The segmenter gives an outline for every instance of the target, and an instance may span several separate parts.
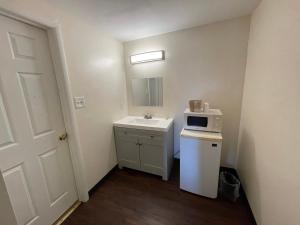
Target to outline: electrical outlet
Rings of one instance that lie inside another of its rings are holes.
[[[74,97],[74,105],[75,109],[80,109],[85,107],[85,97],[83,96],[77,96],[79,97]]]

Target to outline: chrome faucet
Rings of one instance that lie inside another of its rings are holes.
[[[149,113],[148,113],[144,115],[144,118],[147,119],[152,119],[152,115]]]

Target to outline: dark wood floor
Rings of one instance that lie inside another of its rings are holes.
[[[81,205],[62,225],[148,225],[247,225],[254,224],[249,207],[246,200],[242,198],[235,203],[220,199],[213,200],[195,195],[179,190],[179,171],[177,162],[173,170],[170,181],[166,182],[162,181],[160,177],[147,174],[127,169],[120,170],[116,169],[106,178],[105,178],[93,193],[89,201]]]

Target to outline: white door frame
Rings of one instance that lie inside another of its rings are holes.
[[[54,65],[55,75],[57,82],[63,115],[64,120],[67,133],[69,138],[68,140],[70,152],[73,168],[76,185],[77,192],[79,201],[85,202],[89,200],[88,188],[87,187],[86,176],[81,147],[79,136],[79,129],[76,120],[75,110],[73,106],[73,96],[71,88],[71,83],[69,77],[67,62],[64,48],[62,32],[61,26],[59,23],[55,23],[39,18],[30,18],[26,16],[19,14],[21,13],[6,10],[0,7],[0,14],[17,20],[46,30],[48,35],[49,43],[52,59]]]

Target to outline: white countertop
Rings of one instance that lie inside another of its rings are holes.
[[[171,118],[165,119],[167,118],[162,118],[154,117],[151,119],[144,119],[144,117],[132,116],[126,116],[120,120],[113,123],[114,126],[118,127],[131,128],[148,130],[161,131],[165,132],[168,131],[173,122],[173,119]]]

